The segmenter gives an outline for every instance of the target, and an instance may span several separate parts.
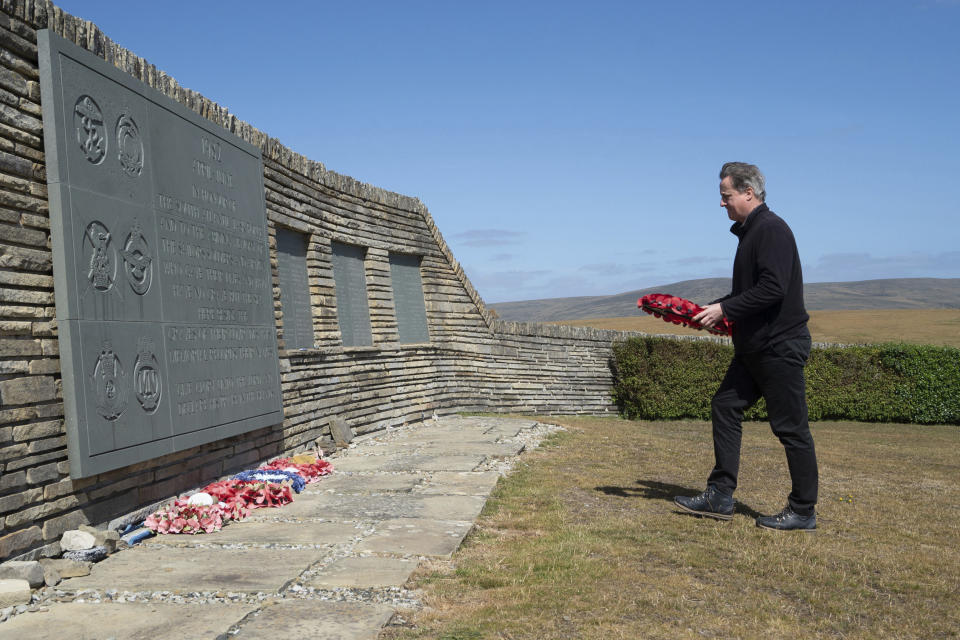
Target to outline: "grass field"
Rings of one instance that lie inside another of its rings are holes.
[[[910,310],[897,309],[893,310],[846,310],[810,311],[809,329],[815,342],[850,343],[900,342],[960,347],[960,309]],[[616,330],[695,335],[705,333],[669,323],[638,311],[638,316],[561,321],[550,324],[563,324]]]
[[[755,515],[780,511],[790,487],[782,447],[764,423],[745,424],[738,510],[731,522],[722,522],[681,514],[672,506],[673,495],[699,493],[713,461],[710,428],[703,422],[631,422],[618,419],[548,418],[567,428],[530,454],[511,476],[501,480],[472,532],[451,562],[436,562],[417,571],[411,585],[421,590],[425,608],[410,617],[408,626],[387,628],[380,639],[435,638],[446,640],[496,639],[623,638],[956,638],[960,629],[960,499],[957,428],[849,423],[814,423],[820,466],[819,530],[814,533],[779,533],[755,528]]]

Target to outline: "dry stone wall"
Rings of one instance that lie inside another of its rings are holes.
[[[318,438],[330,438],[329,421],[337,416],[361,434],[457,411],[587,413],[611,412],[609,356],[618,333],[575,328],[505,323],[492,317],[451,253],[425,206],[419,200],[379,189],[325,169],[323,165],[295,153],[111,41],[97,27],[41,0],[3,0],[0,4],[0,559],[56,554],[61,532],[85,523],[100,526],[134,518],[171,497],[276,455],[310,448]],[[36,31],[47,27],[262,149],[276,323],[280,345],[284,422],[270,427],[87,478],[71,479],[67,452],[55,306]],[[306,261],[315,348],[286,351],[283,342],[284,321],[277,268],[276,231],[281,226],[309,236]],[[367,248],[364,264],[373,344],[368,347],[343,347],[339,328],[331,246],[335,241]],[[430,342],[420,344],[399,344],[388,260],[391,252],[423,256],[420,269]]]

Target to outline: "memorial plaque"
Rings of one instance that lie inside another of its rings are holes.
[[[283,421],[260,150],[218,127],[90,53],[44,29],[38,35],[56,301],[71,477],[85,477]]]
[[[372,346],[372,337],[364,262],[367,251],[362,247],[332,242],[332,263],[336,292],[338,320],[343,346]]]
[[[314,348],[314,341],[312,314],[306,258],[308,245],[308,236],[279,226],[276,230],[278,274],[283,314],[284,340],[286,349]]]
[[[429,343],[429,336],[420,268],[421,261],[420,256],[395,253],[391,253],[389,257],[396,318],[398,327],[398,342],[403,343]]]

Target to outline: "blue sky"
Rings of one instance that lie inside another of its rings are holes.
[[[586,2],[327,1],[134,3],[109,0],[67,0],[57,3],[68,12],[98,24],[108,36],[291,148],[342,174],[423,200],[481,296],[488,302],[618,293],[692,278],[729,277],[736,240],[719,202],[717,172],[725,160],[757,163],[767,176],[768,203],[795,231],[807,282],[903,277],[960,277],[960,0],[753,2]]]

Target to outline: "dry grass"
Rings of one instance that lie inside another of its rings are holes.
[[[809,327],[814,341],[837,343],[863,343],[900,342],[960,347],[960,309],[909,310],[897,309],[893,310],[845,310],[811,311]],[[592,327],[602,329],[691,335],[701,333],[691,329],[667,323],[644,313],[638,316],[561,321],[550,323]]]
[[[630,422],[617,419],[553,418],[568,429],[531,454],[512,476],[501,481],[475,529],[451,563],[435,563],[413,576],[427,607],[412,617],[412,627],[386,629],[381,638],[504,639],[604,638],[956,638],[960,629],[960,500],[957,428],[821,422],[813,426],[821,467],[819,530],[813,534],[769,532],[753,526],[756,514],[779,511],[790,488],[782,448],[764,423],[745,425],[738,513],[727,523],[679,514],[672,506],[673,495],[699,493],[713,460],[709,425],[702,422]]]

